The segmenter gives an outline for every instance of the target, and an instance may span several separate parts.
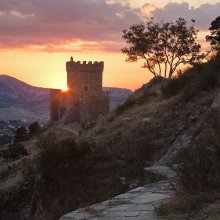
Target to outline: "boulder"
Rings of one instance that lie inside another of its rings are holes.
[[[151,121],[151,118],[143,118],[143,122],[148,123],[152,122]]]

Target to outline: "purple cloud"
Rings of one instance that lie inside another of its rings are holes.
[[[212,20],[213,20],[218,16],[220,15],[220,3],[212,4],[203,4],[199,7],[197,8],[191,7],[190,8],[189,3],[186,2],[182,3],[169,3],[162,8],[157,8],[152,12],[152,16],[160,20],[160,19],[164,19],[169,21],[178,19],[180,17],[184,18],[189,21],[192,19],[196,19],[196,26],[202,31],[207,31],[210,26]]]
[[[132,25],[141,21],[141,9],[133,8],[127,4],[123,0],[119,1],[101,0],[19,0],[0,0],[0,42],[1,50],[6,50],[12,48],[34,48],[50,52],[57,51],[80,51],[103,50],[119,51],[124,42],[121,37],[122,31]],[[196,26],[201,30],[208,30],[211,22],[219,15],[220,7],[220,3],[213,4],[204,4],[197,8],[190,8],[189,3],[170,3],[161,8],[155,8],[151,5],[146,3],[143,7],[145,12],[150,11],[152,16],[158,19],[172,20],[183,17],[189,20],[196,19]],[[72,42],[80,42],[78,46],[70,43]],[[34,45],[39,46],[39,48],[32,46]],[[64,46],[69,43],[68,47]]]
[[[129,6],[118,2],[109,4],[107,1],[101,0],[46,0],[31,1],[27,0],[0,0],[0,28],[1,32],[0,39],[0,43],[1,47],[24,47],[29,45],[60,44],[64,42],[78,40],[85,41],[84,47],[89,45],[88,49],[92,47],[88,42],[98,42],[102,44],[101,48],[109,47],[113,49],[113,42],[121,41],[121,30],[129,26],[129,25],[140,21],[138,9],[134,9]]]

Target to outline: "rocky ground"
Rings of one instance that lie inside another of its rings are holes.
[[[119,195],[113,198],[98,204],[93,205],[85,208],[74,211],[61,217],[60,220],[82,220],[86,219],[91,220],[113,220],[144,220],[148,219],[151,220],[155,220],[164,219],[163,217],[159,217],[155,213],[154,209],[162,199],[168,198],[172,193],[172,188],[170,182],[175,175],[174,171],[167,167],[163,166],[156,166],[147,168],[147,172],[152,172],[167,178],[166,180],[161,180],[156,183],[150,184],[131,190],[124,194]]]

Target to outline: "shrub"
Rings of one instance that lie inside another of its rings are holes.
[[[128,100],[123,103],[123,104],[118,106],[115,111],[116,116],[117,115],[120,115],[127,110],[132,107],[136,104],[141,105],[145,102],[151,97],[156,97],[157,95],[157,93],[155,92],[149,91],[148,88],[142,88],[142,90],[143,90],[141,94],[135,98],[134,96],[130,96]]]
[[[202,193],[198,193],[194,194],[186,193],[180,193],[173,196],[160,202],[158,206],[155,206],[155,212],[156,212],[158,216],[169,216],[165,219],[200,219],[201,218],[196,218],[200,210],[204,208],[204,204],[212,203],[217,200],[218,200],[220,195],[218,193],[214,192],[206,192]],[[174,218],[176,214],[179,218]],[[178,214],[181,215],[181,218],[178,215]]]
[[[182,92],[181,97],[184,102],[187,102],[191,100],[196,96],[199,91],[200,91],[198,81],[196,84],[193,80],[189,82],[185,85],[185,86]]]
[[[24,156],[28,155],[28,153],[26,149],[25,149],[23,145],[16,143],[17,144],[13,144],[9,145],[7,150],[4,150],[0,151],[0,156],[7,160],[7,161],[16,160]]]
[[[207,69],[205,70],[207,71],[200,72],[200,88],[202,91],[211,89],[212,88],[217,86],[218,84],[218,80],[220,73],[215,71],[213,68],[209,68],[209,65]]]
[[[39,192],[38,192],[42,202],[42,207],[45,212],[53,213],[53,219],[57,219],[62,215],[76,208],[98,202],[123,192],[128,189],[128,185],[123,185],[120,179],[122,172],[122,168],[114,158],[108,148],[100,147],[95,146],[93,143],[83,142],[77,142],[73,139],[66,139],[58,142],[52,133],[48,136],[42,136],[39,145],[41,152],[37,160],[36,169],[35,173],[42,178],[38,187]]]
[[[192,68],[188,68],[190,69],[186,69],[184,72],[180,71],[177,76],[172,78],[168,79],[167,84],[165,84],[162,88],[162,93],[166,99],[172,96],[177,95],[184,89],[186,85],[192,81],[194,77],[194,73]]]
[[[172,78],[168,80],[166,85],[162,87],[162,92],[164,96],[164,97],[168,98],[172,96],[176,95],[180,92],[182,88],[180,86],[180,82],[179,78],[175,78],[177,77],[173,78]]]
[[[116,115],[120,115],[129,108],[131,108],[134,104],[135,106],[135,102],[136,103],[134,98],[130,97],[126,102],[121,105],[120,105],[116,108],[115,113]]]
[[[219,159],[218,152],[220,148],[219,141],[217,137],[212,130],[207,129],[200,133],[192,147],[185,148],[180,151],[176,157],[177,165],[176,171],[178,176],[177,181],[177,189],[190,192],[215,190],[219,189],[220,179],[220,164]]]
[[[42,150],[51,148],[55,146],[57,142],[57,138],[55,134],[53,133],[47,133],[49,134],[41,135],[39,138],[38,147],[42,149]]]
[[[189,68],[182,73],[178,74],[177,77],[168,80],[167,84],[162,87],[162,92],[165,98],[168,98],[175,95],[181,94],[184,101],[189,101],[194,97],[199,94],[200,94],[200,92],[209,90],[218,86],[219,85],[220,73],[219,69],[220,67],[220,60],[219,56],[216,56],[206,63],[202,63],[196,64],[195,63],[193,67]]]
[[[13,145],[9,145],[9,154],[10,154],[9,158],[13,160],[20,158],[24,156],[27,156],[28,154],[27,150],[25,149],[23,145],[19,144],[11,144]]]
[[[30,136],[38,134],[41,130],[41,127],[38,122],[32,122],[34,123],[30,124],[29,129],[29,135],[32,135]]]
[[[14,143],[21,142],[21,141],[25,141],[27,137],[27,130],[25,126],[20,126],[22,127],[18,127],[16,130],[16,131],[14,139]]]
[[[155,92],[150,91],[146,89],[144,89],[142,95],[141,93],[141,97],[140,95],[136,100],[136,103],[140,105],[141,105],[146,102],[149,98],[153,97],[157,97],[157,93]]]

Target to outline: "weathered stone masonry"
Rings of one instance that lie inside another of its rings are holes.
[[[63,123],[79,122],[84,123],[94,121],[101,117],[109,111],[109,92],[103,92],[102,87],[102,76],[104,68],[104,62],[96,62],[92,63],[90,60],[88,63],[84,60],[82,64],[80,61],[75,62],[71,56],[70,61],[66,62],[67,79],[68,91],[64,92],[58,89],[51,89],[50,108],[50,118],[52,122],[58,121],[62,120]]]

